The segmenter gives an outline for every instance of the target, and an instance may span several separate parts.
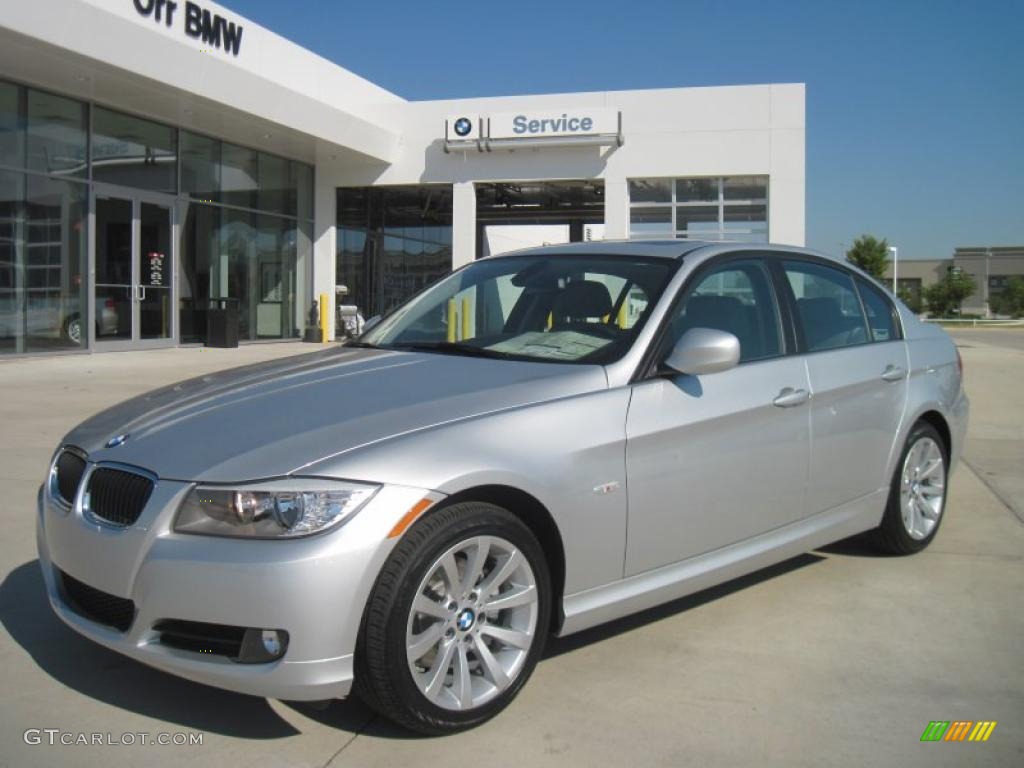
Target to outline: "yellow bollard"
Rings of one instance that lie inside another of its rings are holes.
[[[328,338],[329,326],[328,297],[326,293],[321,293],[319,297],[320,326],[322,343],[328,343]]]
[[[619,329],[626,329],[627,319],[627,308],[625,300],[621,305],[618,312],[617,322]]]
[[[462,340],[466,340],[470,338],[471,334],[470,317],[470,303],[468,297],[464,297],[462,301],[462,320],[461,324],[462,334]]]
[[[456,340],[457,322],[457,306],[454,298],[448,301],[447,314],[447,341],[453,344]]]

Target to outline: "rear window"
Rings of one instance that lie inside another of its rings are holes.
[[[881,290],[868,281],[857,277],[857,285],[867,315],[868,325],[874,342],[883,342],[898,339],[899,333],[896,321],[894,307]]]

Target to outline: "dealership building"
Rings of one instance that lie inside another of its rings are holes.
[[[581,93],[409,102],[217,4],[179,0],[37,0],[6,4],[0,19],[0,355],[172,346],[205,342],[215,316],[236,311],[241,341],[301,338],[315,297],[326,295],[333,336],[336,301],[357,305],[366,317],[386,311],[445,273],[482,256],[532,245],[580,240],[664,237],[804,244],[805,216],[804,85],[784,84]]]

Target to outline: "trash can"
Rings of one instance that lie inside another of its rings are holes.
[[[239,325],[238,308],[239,300],[232,298],[210,298],[210,304],[207,314],[207,331],[206,346],[211,347],[231,348],[238,347],[239,341]]]

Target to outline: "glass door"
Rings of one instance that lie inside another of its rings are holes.
[[[95,205],[95,274],[93,312],[96,342],[102,343],[131,341],[133,337],[134,291],[132,248],[133,222],[132,200],[97,197]]]
[[[102,349],[162,346],[173,344],[175,339],[174,320],[173,201],[117,191],[108,193],[97,185],[94,207],[95,223],[95,273],[92,301],[96,347]]]
[[[171,207],[142,201],[138,205],[139,232],[137,253],[138,265],[138,277],[136,285],[136,304],[139,315],[139,339],[172,339],[172,306],[171,231]]]

